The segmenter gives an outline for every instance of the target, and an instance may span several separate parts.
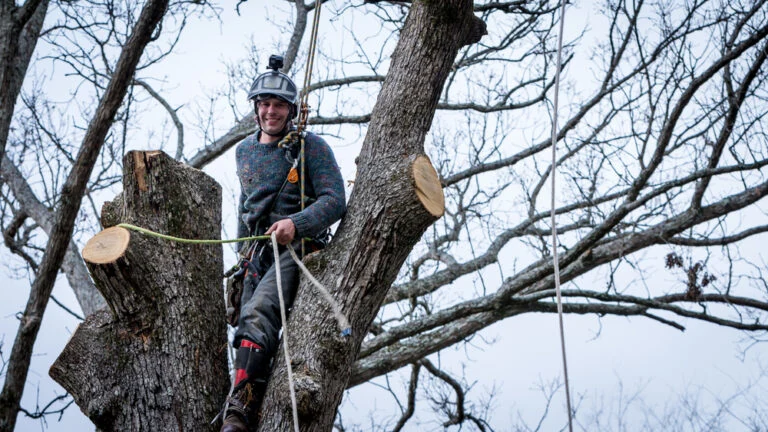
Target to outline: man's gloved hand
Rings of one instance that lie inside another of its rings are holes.
[[[279,221],[275,223],[267,230],[265,234],[270,236],[273,231],[275,233],[278,243],[282,245],[286,245],[292,242],[294,238],[296,230],[293,221],[289,218],[279,220]]]

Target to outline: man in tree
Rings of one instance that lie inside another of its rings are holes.
[[[287,309],[292,304],[299,283],[298,268],[285,245],[299,246],[302,238],[308,238],[306,250],[318,250],[327,239],[329,227],[343,216],[346,208],[343,180],[332,151],[325,141],[310,132],[304,136],[304,174],[301,168],[300,138],[294,131],[293,122],[298,112],[296,84],[288,77],[277,70],[282,66],[282,57],[272,56],[269,63],[270,71],[257,77],[247,97],[254,102],[255,118],[260,130],[243,141],[236,150],[237,172],[241,185],[238,236],[274,234],[281,246],[279,259],[282,290]],[[233,344],[237,349],[235,361],[235,378],[232,393],[228,399],[222,432],[241,432],[254,427],[258,421],[257,412],[263,398],[271,361],[277,349],[280,324],[280,307],[274,258],[269,242],[261,241],[245,246],[243,291],[240,297],[239,317],[230,317],[230,323],[238,325]],[[302,180],[304,184],[304,193],[302,197]]]

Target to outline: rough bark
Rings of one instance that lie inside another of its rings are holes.
[[[0,163],[5,163],[2,158],[5,152],[10,125],[14,110],[16,100],[20,92],[27,69],[38,39],[49,4],[49,0],[27,0],[22,6],[16,6],[14,0],[0,0]]]
[[[78,328],[50,371],[51,376],[71,394],[81,409],[102,431],[186,431],[215,430],[209,424],[221,407],[228,388],[226,323],[221,284],[223,266],[221,246],[175,243],[132,232],[129,243],[123,254],[113,262],[101,264],[86,263],[96,284],[110,307],[88,317]],[[154,231],[185,238],[210,239],[219,238],[221,223],[221,187],[203,172],[177,162],[162,152],[130,152],[124,159],[123,193],[114,201],[105,206],[105,212],[119,209],[119,221],[141,226]]]
[[[392,58],[392,64],[376,104],[360,156],[355,188],[345,217],[332,244],[323,252],[308,259],[308,267],[329,288],[340,302],[352,326],[352,335],[348,338],[340,337],[333,316],[319,295],[303,280],[289,321],[288,330],[302,431],[331,430],[336,411],[366,331],[409,252],[436,217],[425,208],[416,192],[413,164],[423,156],[424,139],[430,127],[444,83],[460,47],[475,40],[482,32],[482,23],[472,15],[472,1],[453,0],[449,1],[420,1],[413,4]],[[281,354],[277,359],[264,406],[259,431],[290,431],[293,427],[284,360]]]
[[[144,7],[130,37],[123,48],[112,77],[98,105],[86,132],[75,162],[62,188],[58,207],[54,219],[52,232],[36,277],[31,287],[29,299],[25,308],[7,365],[7,372],[0,399],[0,432],[11,432],[14,428],[26,380],[33,348],[54,283],[71,238],[75,221],[87,183],[103,143],[134,74],[140,58],[167,9],[168,0],[149,0]]]

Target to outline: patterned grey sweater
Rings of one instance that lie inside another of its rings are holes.
[[[292,159],[288,150],[277,147],[279,140],[265,144],[258,142],[257,132],[240,143],[236,150],[237,174],[241,184],[241,193],[238,211],[239,220],[238,237],[250,236],[260,219],[265,217],[262,223],[265,229],[278,220],[288,217],[292,220],[296,228],[296,238],[311,237],[320,233],[342,217],[346,209],[343,179],[332,151],[325,141],[317,135],[308,132],[305,141],[306,167],[305,194],[309,202],[305,202],[305,209],[301,212],[300,199],[300,180],[295,183],[287,182],[273,206],[275,197],[286,179],[292,164]],[[271,215],[266,214],[272,206]]]

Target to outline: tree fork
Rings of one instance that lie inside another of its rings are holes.
[[[307,257],[307,265],[323,284],[331,289],[351,323],[352,335],[347,339],[339,336],[332,313],[306,281],[302,281],[288,325],[302,431],[330,431],[362,341],[386,294],[407,256],[429,226],[443,213],[444,203],[436,172],[424,154],[424,140],[429,129],[445,82],[459,49],[464,45],[478,40],[484,33],[484,25],[472,12],[472,2],[463,0],[413,2],[392,58],[392,63],[373,111],[372,117],[359,159],[358,174],[346,215],[333,241],[325,251]],[[259,431],[292,431],[286,371],[283,356],[278,355],[262,411]]]
[[[96,285],[110,307],[88,317],[78,328],[50,371],[51,376],[71,394],[84,413],[102,430],[162,431],[191,430],[218,430],[208,425],[221,407],[229,386],[226,329],[221,279],[223,266],[221,246],[180,244],[138,234],[114,226],[103,231],[90,240],[82,253]],[[221,223],[221,188],[215,181],[202,172],[175,161],[164,153],[135,151],[124,157],[123,192],[115,201],[105,204],[102,217],[114,223],[124,222],[180,237],[206,239],[219,238]]]

